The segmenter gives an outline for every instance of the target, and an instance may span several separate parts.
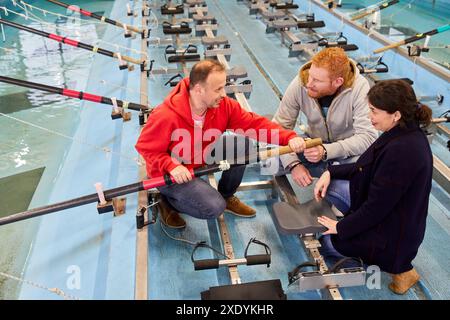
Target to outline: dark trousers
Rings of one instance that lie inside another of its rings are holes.
[[[239,166],[223,172],[218,185],[218,191],[211,186],[207,182],[200,178],[196,178],[187,183],[173,185],[160,187],[158,189],[166,198],[170,205],[179,212],[201,219],[213,219],[218,217],[225,210],[226,204],[225,199],[231,196],[235,193],[241,182],[245,171],[245,166]]]

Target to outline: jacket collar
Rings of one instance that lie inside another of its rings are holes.
[[[357,162],[357,166],[364,166],[372,163],[375,156],[377,150],[382,149],[385,145],[394,140],[400,137],[409,133],[420,129],[418,125],[414,123],[409,123],[405,125],[407,126],[402,127],[398,125],[386,132],[379,136],[377,140],[370,146],[368,150],[361,155]]]
[[[189,100],[189,78],[188,77],[180,81],[177,85],[171,92],[165,100],[165,104],[173,111],[179,115],[187,124],[193,127],[194,123],[192,117],[192,113]],[[205,124],[209,122],[213,118],[216,112],[216,108],[208,108],[205,115]],[[222,106],[223,101],[219,102]]]
[[[410,122],[408,123],[407,123],[403,126],[398,125],[386,132],[380,135],[378,139],[374,142],[374,148],[377,149],[381,148],[388,143],[393,140],[399,137],[409,133],[420,129],[419,125],[415,123],[411,122]]]

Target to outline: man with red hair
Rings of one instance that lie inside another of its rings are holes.
[[[368,81],[360,74],[355,62],[349,59],[343,49],[336,47],[323,49],[313,57],[311,61],[302,66],[298,74],[289,85],[274,117],[273,121],[279,124],[286,129],[293,129],[301,112],[306,117],[307,125],[304,129],[306,136],[323,138],[324,144],[307,150],[301,155],[292,154],[281,156],[281,162],[286,171],[291,173],[294,181],[301,186],[311,185],[313,176],[319,176],[325,169],[328,162],[348,163],[353,162],[375,141],[377,134],[368,117],[369,111],[367,100],[367,94],[370,87]],[[332,186],[328,194],[333,195]],[[340,209],[338,202],[335,206]]]

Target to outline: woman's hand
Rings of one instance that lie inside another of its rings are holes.
[[[319,201],[325,197],[327,190],[331,180],[331,176],[329,171],[327,169],[321,176],[318,180],[315,186],[314,191],[314,196],[317,202],[318,201]]]
[[[338,221],[333,220],[325,216],[320,216],[322,217],[318,217],[318,222],[327,228],[329,229],[327,231],[323,233],[323,235],[332,234],[337,234],[337,231],[336,226],[338,222]]]
[[[299,164],[292,169],[291,174],[292,177],[295,182],[296,183],[300,186],[305,187],[309,185],[313,182],[313,178],[307,168],[306,168],[301,164]]]

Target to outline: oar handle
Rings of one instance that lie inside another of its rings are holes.
[[[127,28],[137,33],[143,33],[143,30],[135,26],[131,26],[127,25]]]
[[[442,117],[440,118],[435,118],[431,119],[431,123],[435,123],[433,124],[440,123],[449,122],[449,117]]]
[[[137,33],[143,33],[143,30],[135,26],[131,25],[126,25],[126,27],[127,29]],[[122,28],[124,27],[124,23],[117,21],[115,21],[115,25]]]
[[[377,54],[385,51],[390,49],[398,47],[404,44],[404,41],[400,41],[400,42],[393,43],[384,47],[380,48],[377,49],[372,52],[376,54]]]
[[[370,11],[363,12],[352,17],[351,20],[352,21],[358,20],[369,15],[374,13],[377,10],[368,10]]]
[[[376,8],[372,9],[369,10],[356,15],[351,18],[351,21],[354,21],[362,18],[366,16],[374,13],[378,10],[382,10],[387,8],[399,2],[399,0],[391,0],[393,1],[385,2],[383,3]]]
[[[260,155],[260,159],[263,160],[273,157],[293,152],[290,146],[283,146],[281,147],[261,152]],[[321,138],[315,138],[313,139],[309,139],[305,140],[306,146],[306,148],[309,148],[317,146],[322,144],[323,143]]]
[[[139,59],[135,59],[131,57],[123,55],[121,55],[121,59],[128,62],[138,65],[139,65],[143,62]],[[118,59],[119,58],[117,54],[118,53],[114,53],[114,57]]]

